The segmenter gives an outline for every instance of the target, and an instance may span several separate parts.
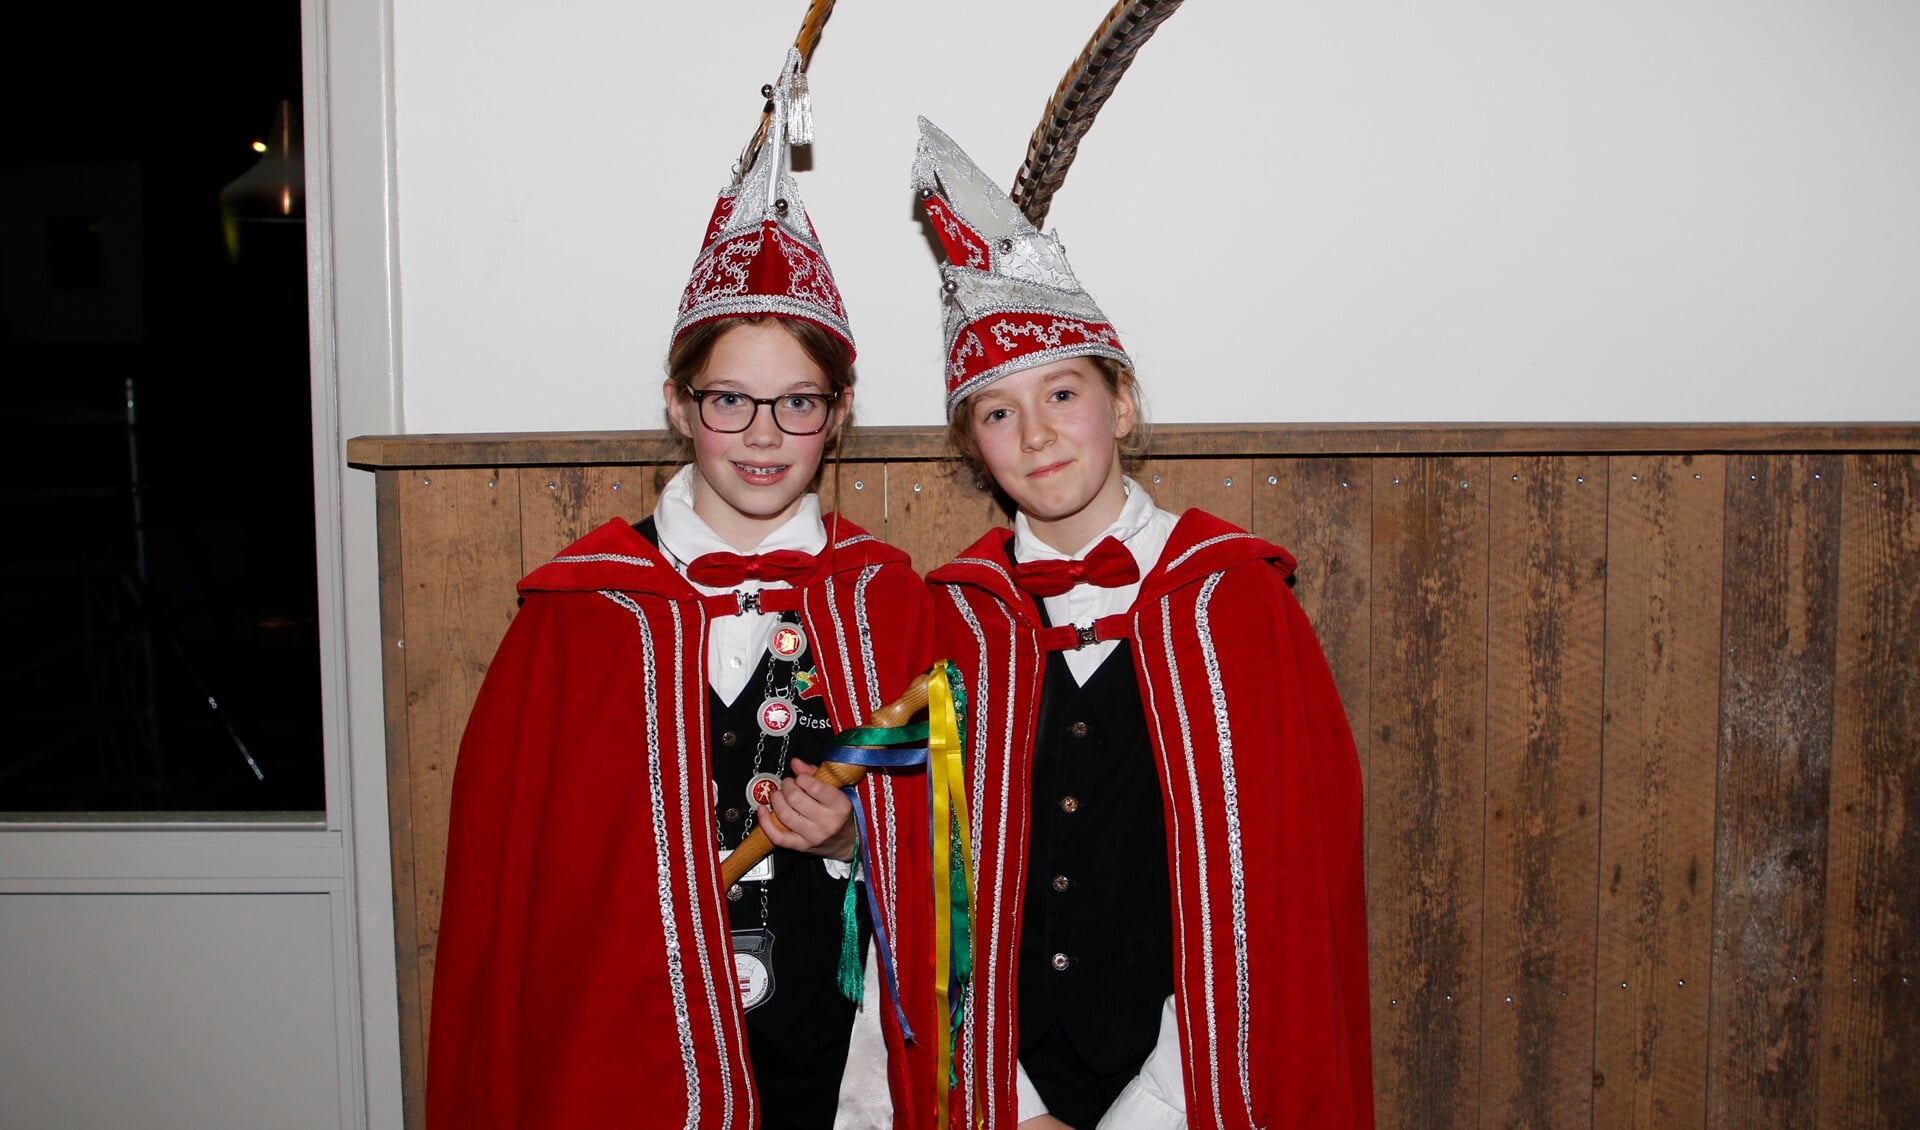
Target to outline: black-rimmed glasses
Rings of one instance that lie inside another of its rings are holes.
[[[733,390],[688,388],[683,391],[697,401],[701,423],[710,430],[724,435],[745,432],[752,424],[761,406],[768,406],[777,429],[788,435],[803,436],[819,434],[830,421],[831,409],[840,394],[792,393],[772,398],[756,398]]]

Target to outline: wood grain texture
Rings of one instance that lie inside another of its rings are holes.
[[[1845,458],[1827,886],[1823,933],[1825,975],[1821,995],[1818,1125],[1830,1128],[1920,1126],[1920,740],[1920,555],[1920,458],[1907,454]]]
[[[1251,460],[1242,458],[1201,459],[1147,459],[1133,476],[1149,493],[1158,507],[1177,515],[1192,507],[1203,510],[1243,528],[1251,527],[1253,520],[1253,486]]]
[[[515,584],[522,570],[520,511],[517,488],[489,470],[459,469],[399,475],[397,491],[400,520],[407,533],[401,566],[406,636],[395,646],[406,653],[405,702],[413,831],[413,870],[419,979],[427,1006],[422,1009],[422,1037],[430,1029],[432,965],[444,871],[448,807],[459,741],[484,674],[516,608]]]
[[[507,468],[500,472],[501,487],[516,481],[522,526],[521,564],[524,575],[545,564],[569,544],[614,518],[632,523],[651,515],[655,500],[653,467],[637,465],[585,467]]]
[[[1294,592],[1313,621],[1350,715],[1368,779],[1368,842],[1378,1106],[1381,1126],[1920,1125],[1920,648],[1920,427],[1318,428],[1162,427],[1146,480],[1161,506],[1201,505],[1293,550],[1300,562]],[[608,517],[639,518],[674,465],[631,462],[636,433],[511,439],[521,452],[628,450],[627,459],[515,465],[492,436],[448,448],[439,437],[399,437],[411,455],[492,454],[469,468],[383,469],[376,474],[403,1075],[410,1124],[417,1124],[449,784],[468,708],[514,607],[517,577]],[[945,462],[943,438],[862,431],[859,460],[841,466],[838,507],[931,569],[1008,516]],[[1435,456],[1316,453],[1348,444]],[[1875,442],[1899,451],[1844,454]]]
[[[991,494],[975,488],[968,472],[951,470],[948,465],[910,463],[890,464],[884,484],[887,498],[889,542],[909,550],[915,569],[923,574],[949,561],[990,528],[1008,526],[1010,519]]]
[[[1366,819],[1375,1074],[1380,1119],[1385,1125],[1464,1126],[1478,1122],[1479,1101],[1481,885],[1484,813],[1488,485],[1485,459],[1379,459],[1374,468],[1371,748]]]
[[[1592,1120],[1593,1009],[1606,597],[1607,467],[1603,456],[1497,458],[1491,464],[1489,537],[1487,804],[1481,1125],[1507,1127],[1591,1126]]]
[[[1920,448],[1920,423],[1776,424],[1478,424],[1462,423],[1202,424],[1164,423],[1154,425],[1152,448],[1155,457],[1320,455],[1610,453],[1912,451]],[[677,439],[665,430],[369,435],[348,440],[348,463],[359,468],[466,466],[483,467],[664,462],[675,459]],[[867,460],[945,461],[950,455],[943,425],[858,427],[849,456]]]
[[[1595,1126],[1700,1126],[1704,1123],[1711,915],[1725,461],[1718,455],[1619,457],[1611,459],[1600,890],[1594,1075]]]
[[[405,471],[381,471],[376,474],[376,511],[384,717],[396,973],[404,1121],[407,1126],[424,1127],[425,1029],[426,994],[421,982],[419,958],[420,931],[417,910],[414,818],[405,670],[404,570],[407,529],[402,523],[399,490]]]
[[[1298,561],[1292,590],[1313,625],[1342,698],[1365,772],[1369,760],[1370,626],[1372,527],[1372,472],[1365,460],[1346,458],[1257,460],[1252,469],[1254,506],[1251,531],[1289,550]]]
[[[1708,1113],[1712,1125],[1797,1127],[1815,1124],[1817,1044],[1837,622],[1842,481],[1838,457],[1743,455],[1728,459],[1714,908]]]
[[[881,540],[887,540],[888,503],[885,485],[888,467],[884,462],[849,461],[827,465],[818,488],[823,512],[837,512]]]

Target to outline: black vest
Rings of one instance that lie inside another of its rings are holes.
[[[1049,654],[1036,730],[1029,863],[1019,959],[1019,1021],[1023,1051],[1057,1025],[1084,1061],[1097,1072],[1136,1071],[1157,1042],[1162,1004],[1173,988],[1171,906],[1161,792],[1128,641],[1121,641],[1083,687],[1076,683],[1062,653]]]
[[[731,929],[758,932],[762,927],[762,887],[765,891],[766,930],[773,934],[772,967],[775,991],[769,1000],[746,1014],[750,1047],[771,1041],[791,1060],[816,1060],[822,1048],[837,1047],[844,1058],[855,1008],[838,990],[837,975],[842,929],[842,908],[848,880],[831,878],[818,857],[777,849],[772,852],[773,880],[736,884],[740,897],[727,899]],[[731,706],[708,687],[709,735],[714,788],[713,818],[721,848],[733,849],[743,837],[754,814],[745,791],[754,770],[756,745],[760,745],[760,770],[791,777],[781,756],[781,739],[769,735],[762,744],[757,711],[765,700],[770,668],[775,692],[785,690],[799,708],[800,721],[786,737],[786,754],[817,765],[831,745],[833,731],[822,696],[802,698],[793,686],[794,669],[817,670],[814,647],[821,642],[811,640],[796,661],[776,660],[770,651],[763,651],[757,668]],[[869,931],[869,916],[862,891],[857,907],[861,952],[865,952]],[[657,528],[649,517],[635,528],[657,545]]]

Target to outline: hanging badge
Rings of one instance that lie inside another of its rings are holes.
[[[766,1002],[773,994],[775,988],[771,960],[771,951],[774,938],[770,931],[763,930],[733,931],[734,963],[737,984],[743,1007],[749,1011]]]
[[[793,729],[798,719],[798,712],[792,700],[782,696],[777,696],[763,701],[758,711],[758,722],[763,733],[775,737],[783,736]]]
[[[807,642],[804,632],[798,625],[782,623],[776,627],[769,640],[769,652],[779,660],[793,661],[806,650]]]
[[[746,786],[745,795],[750,804],[756,807],[769,805],[774,794],[779,790],[780,778],[772,773],[761,772],[752,776]]]

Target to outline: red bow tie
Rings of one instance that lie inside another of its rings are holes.
[[[1018,586],[1037,597],[1048,597],[1065,593],[1078,584],[1085,583],[1105,588],[1115,588],[1135,583],[1140,577],[1137,565],[1131,553],[1114,537],[1106,537],[1082,560],[1051,560],[1017,564],[1013,570],[1013,579]]]
[[[816,560],[813,555],[797,550],[777,550],[765,554],[741,555],[729,552],[718,552],[702,555],[688,565],[687,576],[693,582],[710,587],[725,588],[736,586],[745,581],[789,581],[812,573]]]

